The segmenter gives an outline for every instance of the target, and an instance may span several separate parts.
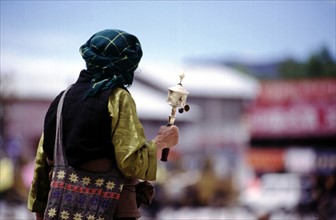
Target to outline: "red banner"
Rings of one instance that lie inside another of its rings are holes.
[[[250,107],[248,121],[252,137],[291,137],[336,135],[336,80],[329,81],[323,80],[318,81],[314,80],[306,81],[279,81],[263,82],[261,92],[254,106]]]
[[[315,104],[307,104],[288,105],[288,106],[281,105],[263,106],[259,106],[250,111],[249,121],[250,131],[253,137],[257,137],[264,136],[268,137],[277,136],[275,137],[284,136],[302,136],[313,135],[311,136],[336,134],[336,107],[335,103],[330,103],[321,105]]]
[[[336,79],[326,79],[324,80],[279,80],[265,81],[261,82],[261,89],[257,99],[257,104],[261,104],[284,103],[290,103],[303,101],[306,102],[313,102],[321,100],[335,100],[336,94]]]

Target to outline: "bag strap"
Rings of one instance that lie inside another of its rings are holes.
[[[54,149],[54,165],[57,166],[68,166],[68,163],[65,155],[65,151],[63,147],[62,136],[62,110],[65,96],[68,91],[72,86],[71,84],[65,91],[64,91],[59,101],[57,109],[56,128],[55,142]]]

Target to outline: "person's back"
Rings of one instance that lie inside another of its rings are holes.
[[[133,84],[134,73],[142,56],[141,44],[136,37],[123,31],[107,29],[99,32],[92,36],[80,49],[81,54],[87,65],[87,70],[82,70],[78,79],[65,96],[63,106],[63,139],[66,155],[69,165],[94,172],[101,170],[118,169],[126,180],[115,214],[115,219],[124,218],[140,218],[136,199],[135,190],[138,179],[147,180],[156,180],[157,154],[158,150],[176,145],[178,141],[178,130],[176,126],[161,126],[157,136],[151,141],[146,140],[142,126],[136,112],[136,107],[132,96],[124,87]],[[53,160],[56,126],[56,112],[61,93],[52,103],[45,117],[44,132],[38,147],[33,181],[28,200],[28,209],[38,213],[37,217],[41,218],[46,207],[47,193],[49,189],[48,171],[49,167],[47,161],[51,164]]]
[[[62,114],[63,120],[63,142],[69,165],[73,166],[77,166],[92,160],[106,157],[114,161],[114,154],[111,135],[111,117],[108,110],[108,99],[111,92],[110,90],[106,90],[94,97],[83,98],[86,91],[89,89],[91,80],[90,74],[86,70],[82,70],[77,81],[67,93],[64,101]],[[51,105],[46,116],[44,134],[45,139],[43,147],[49,159],[53,160],[53,155],[55,135],[56,112],[59,99],[59,95]]]

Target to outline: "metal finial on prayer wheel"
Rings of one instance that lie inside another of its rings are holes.
[[[184,79],[185,75],[183,72],[180,76],[179,74],[180,79],[180,83],[178,83],[182,85],[182,80]]]

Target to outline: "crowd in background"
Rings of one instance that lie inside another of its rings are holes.
[[[142,211],[154,219],[162,209],[169,207],[176,209],[187,207],[197,208],[202,207],[213,207],[220,208],[240,206],[238,198],[241,190],[235,182],[233,175],[227,175],[223,177],[219,177],[214,170],[211,158],[205,158],[202,166],[199,170],[190,171],[183,169],[179,161],[174,161],[169,167],[165,166],[160,167],[158,181],[154,182],[156,193],[155,199],[150,207],[142,207]],[[1,160],[0,164],[1,174],[0,197],[1,200],[13,205],[21,205],[26,203],[27,195],[32,177],[33,163],[33,158],[23,154],[19,150],[23,148],[12,143],[3,146],[0,150]],[[310,174],[301,179],[302,187],[301,199],[294,211],[302,216],[309,214],[319,216],[320,219],[327,219],[332,216],[335,217],[336,213],[334,209],[336,206],[336,172],[327,174]]]

